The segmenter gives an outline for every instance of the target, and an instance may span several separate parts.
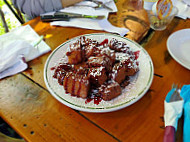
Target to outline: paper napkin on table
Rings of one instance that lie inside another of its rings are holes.
[[[181,18],[184,19],[190,18],[190,0],[172,0],[173,5],[178,8],[178,14],[176,16]]]
[[[165,126],[172,126],[176,129],[174,130],[177,130],[178,119],[181,117],[183,108],[184,100],[181,100],[170,102],[170,99],[175,90],[176,89],[172,89],[167,95],[164,103],[164,114]]]
[[[167,95],[164,102],[164,113],[165,129],[163,142],[175,142],[175,132],[177,129],[178,120],[181,116],[183,111],[183,106],[184,102],[183,98],[181,101],[179,98],[174,99],[176,100],[171,101],[171,97],[173,96],[175,91],[177,90],[173,89],[167,94]]]
[[[129,30],[125,28],[120,28],[112,25],[107,19],[110,12],[117,12],[117,8],[113,0],[97,0],[107,4],[105,5],[113,9],[113,11],[103,8],[100,8],[96,9],[89,6],[96,6],[96,4],[90,1],[85,1],[78,3],[73,6],[69,6],[59,11],[63,12],[74,13],[87,15],[91,15],[95,16],[104,15],[105,17],[106,18],[101,20],[97,19],[77,18],[70,19],[70,21],[57,21],[51,22],[51,25],[55,26],[74,27],[89,29],[99,30],[103,30],[108,32],[117,33],[121,35],[122,36],[124,36]],[[88,6],[85,6],[86,5]]]
[[[181,94],[181,96],[184,100],[184,118],[183,133],[183,142],[189,142],[190,140],[190,85],[184,85],[181,90],[180,96]]]
[[[24,26],[21,26],[1,36],[0,37],[0,44],[1,42],[0,51],[0,79],[1,79],[7,76],[13,75],[26,69],[28,67],[27,66],[26,62],[34,59],[45,53],[46,53],[51,50],[50,48],[34,30],[28,25]]]

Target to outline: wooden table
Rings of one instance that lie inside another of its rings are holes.
[[[175,18],[165,31],[148,31],[149,28],[143,28],[135,25],[133,20],[129,20],[126,24],[131,31],[127,36],[141,43],[143,47],[147,50],[153,60],[154,68],[154,77],[152,85],[144,97],[134,104],[128,107],[118,111],[100,114],[98,113],[88,113],[74,110],[60,103],[50,94],[45,85],[43,77],[43,71],[45,62],[50,53],[48,53],[28,63],[30,67],[25,71],[16,75],[0,80],[0,116],[22,136],[26,141],[39,142],[57,142],[66,141],[70,142],[77,141],[91,142],[96,141],[110,142],[115,141],[138,142],[159,142],[163,140],[164,130],[164,123],[163,119],[164,109],[164,100],[166,95],[171,88],[172,83],[190,84],[190,71],[186,69],[176,62],[169,54],[166,47],[167,38],[175,31],[186,28],[190,28],[190,20],[184,20]],[[101,32],[101,31],[88,30],[75,28],[51,27],[48,23],[42,23],[39,18],[33,20],[28,22],[39,35],[45,35],[45,41],[53,50],[62,43],[76,36],[88,33]],[[179,126],[176,138],[178,142],[182,142],[182,124],[183,118],[179,122]],[[146,14],[136,14],[143,9],[136,11],[129,9],[128,14],[132,13],[140,19],[146,21]],[[110,16],[110,21],[117,26],[119,14],[114,14]],[[121,1],[117,3],[119,11],[118,13],[122,13],[120,8],[126,6],[123,4],[129,1]]]

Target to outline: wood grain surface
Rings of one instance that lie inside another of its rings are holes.
[[[1,94],[0,103],[0,108],[1,116],[27,141],[35,141],[33,142],[46,141],[50,142],[57,141],[103,141],[108,141],[106,142],[114,141],[118,140],[99,128],[88,120],[75,111],[63,105],[56,100],[45,90],[32,81],[27,78],[23,75],[20,74],[0,81],[0,90]]]
[[[134,104],[124,109],[118,111],[107,113],[89,113],[77,111],[67,107],[53,98],[46,88],[43,77],[43,69],[47,58],[51,52],[48,53],[28,63],[29,65],[27,70],[17,75],[0,80],[0,116],[16,130],[26,141],[37,142],[48,142],[75,141],[79,142],[94,141],[102,141],[147,142],[159,142],[163,140],[164,128],[164,122],[163,118],[164,110],[164,100],[167,93],[170,90],[173,83],[186,84],[190,84],[190,71],[186,69],[176,62],[169,54],[166,47],[167,38],[175,31],[186,28],[190,28],[190,20],[184,20],[175,18],[165,31],[153,31],[145,37],[149,29],[146,12],[142,9],[142,5],[141,1],[136,2],[133,6],[128,3],[135,0],[121,0],[116,3],[118,7],[118,13],[110,15],[109,19],[113,25],[122,26],[126,26],[131,30],[126,36],[136,41],[140,41],[151,57],[154,65],[154,77],[152,85],[144,97]],[[42,23],[38,17],[28,22],[39,35],[44,35],[45,42],[51,47],[52,51],[58,46],[64,42],[72,38],[84,34],[91,33],[104,32],[102,31],[88,30],[76,28],[68,28],[50,26],[49,23]],[[180,119],[176,140],[178,142],[182,142],[182,129],[183,119]],[[129,13],[127,18],[125,13]]]

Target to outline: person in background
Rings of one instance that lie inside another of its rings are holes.
[[[31,19],[36,17],[39,16],[39,15],[47,12],[56,11],[68,6],[72,5],[78,2],[82,1],[84,0],[12,0],[12,2],[16,9],[17,7],[22,13],[26,14],[28,19]]]

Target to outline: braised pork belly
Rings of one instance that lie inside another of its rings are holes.
[[[137,60],[138,56],[137,57],[137,52],[133,52],[127,44],[123,42],[116,39],[111,39],[110,42],[106,39],[100,43],[98,41],[82,36],[74,43],[70,44],[68,52],[66,54],[68,58],[68,63],[61,63],[55,68],[53,77],[57,79],[59,84],[63,86],[65,90],[65,92],[77,97],[83,98],[87,98],[89,101],[89,98],[100,98],[99,100],[109,101],[115,98],[121,94],[123,88],[130,83],[129,76],[135,75],[139,70],[139,64]]]

